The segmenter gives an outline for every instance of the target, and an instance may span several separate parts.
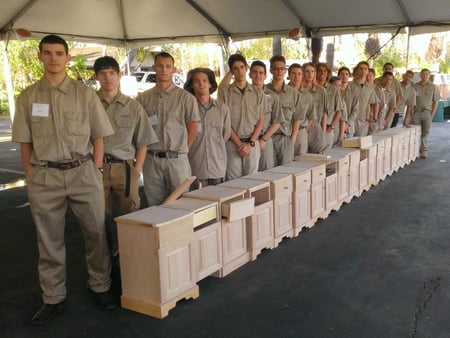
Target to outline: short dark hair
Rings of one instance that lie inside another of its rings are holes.
[[[270,58],[270,64],[271,68],[273,64],[275,62],[284,62],[282,63],[286,64],[286,60],[284,56],[280,55],[275,55]]]
[[[384,68],[387,66],[392,66],[393,69],[394,67],[394,65],[390,62],[388,62],[384,64],[383,67]]]
[[[39,43],[39,52],[43,52],[42,51],[43,44],[59,44],[63,45],[66,53],[67,55],[69,50],[67,42],[62,38],[56,35],[52,34],[51,34],[42,38],[40,42]]]
[[[247,63],[246,60],[244,56],[240,54],[233,54],[229,57],[228,61],[228,65],[231,71],[231,69],[234,63],[238,61],[243,62],[247,67]]]
[[[171,58],[174,65],[175,63],[175,61],[172,55],[166,52],[159,52],[159,53],[155,55],[154,60],[155,65],[156,63],[158,58]]]
[[[334,84],[334,82],[341,80],[338,76],[331,76],[328,82],[331,84]]]
[[[264,72],[266,75],[267,71],[265,63],[259,60],[254,60],[256,61],[253,61],[250,67],[250,73],[251,71],[255,66],[259,66],[264,68]]]
[[[101,70],[112,68],[110,69],[112,69],[118,73],[120,72],[120,67],[117,61],[112,57],[108,56],[104,56],[104,57],[97,58],[94,64],[94,71],[96,75]]]
[[[338,77],[342,71],[347,71],[350,75],[351,73],[351,72],[349,68],[345,66],[341,67],[340,67],[337,74],[338,74]]]
[[[207,68],[198,67],[189,71],[187,75],[187,79],[185,84],[184,85],[184,89],[188,91],[192,94],[195,95],[194,91],[192,87],[193,79],[194,75],[198,74],[199,73],[203,73],[207,75],[208,77],[209,82],[211,86],[209,90],[210,95],[211,94],[215,92],[217,88],[217,84],[214,73],[211,69]]]
[[[382,77],[390,76],[394,77],[394,74],[392,72],[388,71],[387,71],[383,73]]]
[[[292,70],[292,69],[297,68],[302,69],[303,72],[303,70],[302,66],[298,63],[293,63],[289,66],[288,71],[288,76]]]

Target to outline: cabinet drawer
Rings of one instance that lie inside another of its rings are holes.
[[[290,195],[292,193],[293,189],[293,179],[291,175],[289,175],[282,179],[277,180],[272,182],[271,183],[273,187],[273,191],[274,195],[273,194],[274,199],[278,197]]]
[[[226,218],[230,222],[232,222],[252,215],[254,211],[255,199],[253,196],[252,198],[227,201],[222,203],[221,205],[222,217]]]
[[[308,172],[301,174],[295,175],[295,185],[296,183],[295,190],[298,191],[302,191],[308,189],[310,189],[309,188],[311,184],[311,173],[309,170]]]
[[[325,178],[325,165],[315,168],[312,169],[312,184],[314,184],[318,182],[324,182]]]

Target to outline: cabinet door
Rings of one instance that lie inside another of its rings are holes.
[[[182,294],[195,286],[195,273],[192,262],[194,258],[193,251],[192,241],[177,243],[159,250],[159,258],[161,297],[161,303],[163,304],[172,299]]]
[[[223,262],[223,266],[242,256],[248,253],[246,231],[246,224],[245,219],[239,219],[232,222],[226,221],[224,218],[222,221],[222,242]]]
[[[349,194],[352,196],[357,195],[359,191],[359,173],[360,175],[359,168],[359,163],[358,165],[352,166],[350,167],[349,178]]]
[[[222,246],[221,225],[219,221],[215,223],[207,226],[206,227],[194,232],[195,259],[196,279],[198,281],[210,275],[219,270],[222,266]]]
[[[301,228],[310,222],[311,218],[311,189],[307,189],[302,191],[295,191],[295,202],[294,200],[295,207],[295,228]]]
[[[338,174],[333,174],[326,177],[326,187],[325,191],[326,197],[326,210],[329,211],[336,207],[337,203],[338,196],[337,175]]]
[[[325,183],[324,181],[322,182],[316,183],[312,185],[311,192],[311,210],[312,216],[313,218],[318,216],[324,212],[325,210],[325,193],[324,189]]]
[[[359,186],[360,192],[368,186],[368,159],[366,158],[360,162],[360,182]]]
[[[288,195],[282,196],[274,200],[274,224],[275,232],[274,234],[275,238],[282,236],[290,232],[291,234],[293,229],[292,222],[292,195],[290,194]]]
[[[338,195],[339,201],[341,201],[345,199],[349,196],[349,171],[347,170],[340,170],[338,175],[338,184],[339,188]]]
[[[249,225],[251,230],[251,236],[250,240],[251,246],[251,250],[253,251],[267,247],[273,247],[274,231],[273,203],[274,202],[269,201],[254,208],[254,213],[250,219],[251,221]]]

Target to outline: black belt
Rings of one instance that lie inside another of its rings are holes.
[[[125,163],[125,161],[123,160],[121,160],[109,157],[104,157],[104,158],[103,162],[107,164],[116,163]]]
[[[275,133],[272,135],[278,135],[276,136],[280,135],[285,136],[289,136],[284,134],[285,133],[280,132],[279,133]]]
[[[80,166],[84,163],[91,160],[93,155],[89,154],[87,155],[82,157],[78,159],[67,162],[47,162],[47,163],[46,167],[53,168],[61,170],[66,170],[75,168]]]
[[[251,139],[250,137],[246,138],[239,138],[241,142],[245,143],[249,143]]]
[[[148,153],[151,156],[157,158],[169,158],[174,159],[178,158],[180,154],[176,152],[167,151],[169,152],[157,151],[149,150]]]

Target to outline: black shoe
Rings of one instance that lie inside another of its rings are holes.
[[[64,302],[60,302],[62,303],[54,304],[48,304],[44,303],[41,307],[34,315],[31,320],[31,324],[35,326],[38,326],[43,325],[49,321],[55,316],[60,313],[64,310]]]
[[[91,290],[90,291],[90,292],[93,298],[94,303],[99,309],[104,310],[111,310],[116,309],[118,305],[116,300],[110,290],[109,290],[105,292],[97,293]]]

